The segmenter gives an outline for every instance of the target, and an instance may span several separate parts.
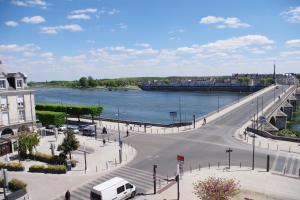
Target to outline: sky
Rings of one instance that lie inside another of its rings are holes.
[[[234,73],[272,73],[274,62],[278,73],[300,73],[300,0],[212,0],[206,1],[190,0],[22,0],[0,0],[0,51],[1,69],[7,72],[24,72],[30,81],[61,80],[76,80],[83,76],[91,76],[98,79],[103,78],[135,77],[146,76],[207,76],[230,75]]]

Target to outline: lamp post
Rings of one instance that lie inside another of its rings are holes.
[[[253,133],[253,142],[251,143],[253,143],[252,147],[253,145],[252,158],[252,170],[254,170],[254,164],[255,160],[254,162],[255,152],[255,132],[254,130]],[[255,112],[254,115],[254,119],[253,117],[254,125],[254,129],[255,131]]]
[[[120,122],[119,124],[120,121],[119,114],[119,106],[117,111],[118,111],[117,115],[118,117],[118,131],[119,145],[119,162],[122,163],[122,143],[120,133]]]
[[[218,113],[219,111],[219,94],[218,96]]]
[[[182,122],[181,109],[181,96],[179,96],[179,112],[180,124]]]

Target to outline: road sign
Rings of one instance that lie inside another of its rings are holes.
[[[225,151],[228,153],[229,153],[233,151],[233,150],[229,148],[229,149]]]
[[[177,155],[177,161],[181,161],[184,162],[184,156],[180,155]]]

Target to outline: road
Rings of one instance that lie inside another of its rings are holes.
[[[173,134],[135,134],[131,133],[129,137],[124,137],[126,133],[122,133],[123,141],[132,146],[137,150],[137,157],[127,165],[105,176],[95,178],[95,180],[82,186],[71,192],[73,199],[89,199],[89,194],[91,187],[104,181],[116,176],[123,177],[137,186],[137,192],[143,194],[147,193],[150,194],[153,190],[153,183],[152,172],[154,164],[158,166],[157,171],[158,177],[157,188],[163,187],[166,183],[162,180],[167,177],[172,177],[176,172],[176,167],[177,163],[176,158],[179,153],[185,156],[184,171],[201,167],[215,166],[220,165],[228,165],[228,155],[226,151],[229,147],[234,150],[231,154],[231,165],[252,166],[252,145],[240,142],[234,136],[235,131],[252,118],[253,114],[257,112],[257,105],[256,100],[244,104],[213,121],[209,122],[205,125],[198,129],[195,129],[185,133]],[[271,167],[279,172],[283,172],[283,168],[288,162],[288,168],[290,172],[295,173],[300,165],[300,160],[285,152],[269,151],[262,149],[256,147],[255,156],[255,168],[266,168],[267,153],[271,155]],[[263,96],[265,106],[271,103],[274,99],[274,90],[276,98],[281,94],[282,90],[286,90],[289,86],[279,86],[278,89],[269,91],[259,96],[259,102],[258,111],[262,109],[261,100]],[[109,137],[117,139],[118,134],[116,131]],[[62,197],[57,199],[64,199]]]
[[[154,164],[158,165],[158,174],[165,176],[172,176],[176,171],[176,155],[181,154],[185,156],[185,166],[184,170],[189,170],[190,167],[195,168],[199,166],[217,165],[218,161],[222,165],[228,165],[228,154],[225,152],[229,147],[233,149],[231,156],[231,165],[239,165],[240,163],[244,166],[251,166],[252,162],[252,146],[238,141],[234,137],[234,132],[250,119],[257,110],[257,106],[256,99],[239,107],[198,129],[185,133],[178,134],[158,135],[150,134],[152,135],[143,134],[135,135],[123,140],[133,146],[138,152],[136,159],[128,165],[131,167],[148,171],[152,171],[152,167]],[[256,148],[255,157],[255,167],[265,168],[266,164],[266,150]],[[259,101],[259,112],[262,108],[261,99],[263,95],[264,105],[270,104],[274,98],[274,90],[271,90],[258,97]],[[281,93],[283,87],[284,91],[288,86],[281,86],[275,90],[275,97],[278,97]],[[271,155],[271,166],[275,157]],[[271,152],[274,156],[276,152]]]

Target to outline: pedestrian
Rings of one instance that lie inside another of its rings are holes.
[[[102,134],[107,134],[107,131],[105,127],[103,127],[102,132]]]
[[[127,129],[126,134],[128,138],[129,135],[129,131]]]
[[[70,200],[70,193],[68,189],[67,192],[65,194],[65,200]]]
[[[205,126],[206,122],[206,118],[203,119],[203,123]]]
[[[103,139],[103,146],[105,146],[106,141],[107,140]]]

